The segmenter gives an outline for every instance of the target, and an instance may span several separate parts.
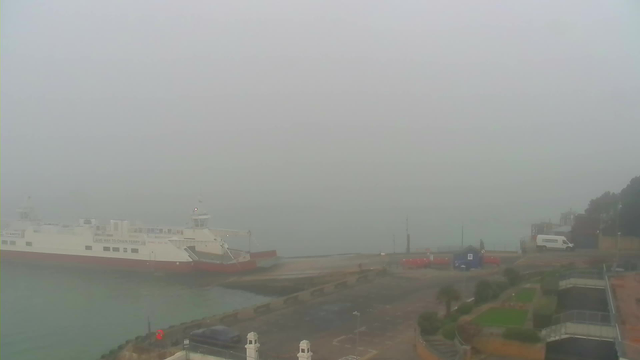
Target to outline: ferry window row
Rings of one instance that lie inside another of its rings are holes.
[[[120,248],[118,247],[112,247],[104,246],[103,249],[103,251],[114,252],[120,252]],[[135,248],[131,248],[131,253],[139,253],[139,249]],[[87,245],[86,247],[85,245],[85,250],[92,250],[92,246]],[[126,253],[128,252],[128,248],[122,248],[122,252]]]
[[[130,227],[129,232],[137,233],[158,234],[176,234],[183,235],[183,230],[172,229],[150,228],[131,228]]]

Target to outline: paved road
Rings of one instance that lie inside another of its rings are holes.
[[[435,301],[436,291],[445,284],[457,284],[461,291],[467,275],[467,293],[471,293],[477,279],[481,277],[492,276],[490,271],[466,274],[423,271],[419,272],[408,272],[409,276],[393,275],[309,302],[296,307],[276,312],[248,321],[235,324],[232,326],[243,334],[253,331],[259,333],[261,358],[266,360],[273,359],[296,359],[297,349],[300,340],[310,340],[314,360],[347,358],[351,356],[363,357],[369,355],[375,355],[381,359],[411,359],[416,357],[413,347],[413,334],[416,317],[425,310],[444,311],[444,306]],[[358,331],[358,317],[352,313],[360,312],[360,321]]]
[[[298,343],[302,340],[310,340],[314,360],[335,359],[352,359],[357,356],[378,359],[418,359],[413,347],[415,319],[418,315],[427,310],[444,312],[443,305],[436,302],[435,297],[439,288],[446,284],[453,284],[469,298],[478,279],[499,275],[504,267],[468,273],[421,270],[400,272],[381,279],[340,292],[291,308],[276,312],[254,319],[231,325],[243,334],[253,331],[259,333],[261,358],[265,360],[286,359],[296,359]],[[571,261],[582,261],[592,254],[575,252],[568,254],[535,254],[514,265],[522,270],[541,269]],[[360,315],[359,325],[357,316],[352,314],[357,311]]]

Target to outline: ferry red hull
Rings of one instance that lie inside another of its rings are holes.
[[[45,264],[65,264],[84,265],[90,267],[113,268],[113,269],[155,272],[188,273],[195,272],[205,272],[234,273],[254,270],[257,266],[256,262],[252,260],[236,263],[229,263],[225,264],[196,261],[196,262],[147,261],[143,260],[114,258],[60,254],[56,254],[32,252],[5,250],[0,251],[0,259],[3,261],[12,261],[29,262]]]
[[[231,273],[245,272],[253,270],[257,268],[257,264],[255,260],[249,260],[236,263],[220,263],[201,261],[196,261],[195,264],[197,271],[206,272]]]

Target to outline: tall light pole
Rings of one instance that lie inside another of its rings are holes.
[[[616,268],[617,268],[619,263],[620,247],[620,238],[621,232],[618,232],[617,234],[616,251]]]
[[[620,236],[621,234],[619,228],[619,216],[621,205],[620,201],[618,201],[617,209],[616,213],[617,218],[616,219],[616,230],[617,234],[616,251],[616,268],[618,267],[619,259],[619,255],[620,251],[619,247],[620,243]]]
[[[359,338],[360,320],[360,314],[358,311],[354,311],[353,314],[357,316],[357,320],[356,337],[356,345],[355,354],[357,358],[358,349],[359,345]]]
[[[409,225],[409,220],[407,215],[406,222],[406,253],[409,254],[410,252],[410,242]]]

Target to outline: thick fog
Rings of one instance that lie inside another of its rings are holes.
[[[281,1],[277,2],[167,1],[9,1],[1,3],[1,207],[3,220],[15,218],[14,209],[30,194],[43,219],[71,223],[82,217],[137,219],[150,224],[183,225],[201,194],[214,227],[251,229],[260,248],[275,248],[283,255],[392,251],[392,233],[396,233],[398,252],[404,248],[405,216],[409,216],[414,248],[460,243],[463,222],[466,243],[514,247],[519,238],[529,234],[531,222],[558,218],[569,207],[582,212],[589,200],[607,190],[618,191],[640,172],[640,8],[637,1]]]

